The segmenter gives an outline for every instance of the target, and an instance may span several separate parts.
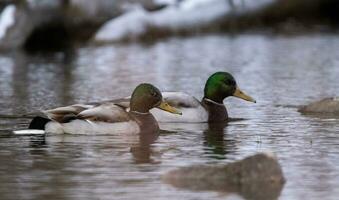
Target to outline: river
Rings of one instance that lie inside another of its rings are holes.
[[[211,35],[168,39],[152,43],[117,44],[102,46],[87,46],[72,52],[49,55],[28,55],[22,52],[12,52],[0,55],[0,199],[180,199],[238,199],[249,198],[243,194],[228,194],[212,191],[192,191],[174,187],[163,182],[161,176],[171,169],[198,164],[217,164],[228,163],[258,152],[271,151],[276,154],[284,172],[286,183],[278,196],[280,200],[314,199],[333,200],[339,197],[339,118],[319,116],[306,116],[299,113],[297,107],[312,101],[339,94],[339,37],[335,35],[327,35],[317,34],[305,36],[293,36],[244,34],[235,36],[225,35]],[[227,126],[216,129],[205,124],[160,124],[163,130],[153,144],[144,146],[137,140],[127,140],[114,136],[57,135],[37,136],[13,136],[11,130],[25,128],[30,120],[25,114],[44,109],[81,102],[106,100],[130,95],[135,86],[141,82],[151,82],[163,91],[185,91],[199,98],[202,98],[204,84],[209,75],[217,71],[227,71],[233,74],[240,88],[257,100],[256,104],[230,97],[224,101],[231,117],[244,119],[231,122]]]

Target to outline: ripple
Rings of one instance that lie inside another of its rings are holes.
[[[300,37],[271,37],[252,35],[245,35],[233,37],[213,35],[188,38],[175,38],[148,45],[136,44],[81,48],[70,63],[56,58],[35,58],[19,53],[9,56],[0,55],[0,105],[2,109],[0,113],[0,192],[3,199],[98,199],[199,199],[242,199],[236,194],[220,194],[212,192],[193,192],[174,188],[162,182],[160,176],[166,172],[175,168],[195,164],[213,164],[228,163],[255,153],[269,150],[276,153],[284,171],[287,181],[279,199],[336,199],[339,194],[337,187],[339,180],[339,152],[338,143],[339,119],[332,117],[300,115],[297,111],[298,106],[317,99],[339,93],[337,49],[339,45],[339,38],[332,36],[319,35]],[[26,128],[31,117],[26,113],[33,113],[42,109],[79,102],[103,100],[129,95],[133,88],[140,82],[151,82],[163,90],[172,91],[187,91],[199,98],[202,98],[202,86],[210,74],[220,70],[232,72],[243,90],[258,100],[258,104],[252,104],[233,98],[225,100],[230,116],[241,120],[235,120],[223,127],[209,127],[207,123],[195,124],[159,124],[164,130],[153,144],[144,146],[136,140],[128,141],[116,136],[48,135],[44,137],[32,136],[24,136],[20,137],[10,134],[11,130]]]

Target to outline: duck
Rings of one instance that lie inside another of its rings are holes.
[[[207,79],[205,84],[204,91],[204,95],[201,101],[189,94],[184,92],[163,92],[162,95],[165,101],[171,106],[181,111],[183,115],[170,115],[158,109],[152,109],[151,112],[154,116],[158,122],[178,122],[189,123],[212,122],[210,123],[219,122],[227,122],[229,119],[227,110],[223,102],[224,99],[231,96],[235,97],[251,102],[256,103],[256,100],[251,97],[243,92],[238,86],[234,77],[230,73],[226,72],[216,72]]]
[[[142,83],[135,88],[131,96],[128,111],[124,106],[124,102],[115,101],[115,102],[108,101],[99,103],[78,104],[42,111],[43,116],[37,116],[33,118],[29,126],[29,130],[43,130],[47,133],[64,134],[84,134],[88,135],[95,134],[112,134],[116,135],[123,134],[139,134],[145,132],[155,132],[159,130],[159,127],[157,122],[153,115],[149,112],[151,109],[156,107],[167,112],[174,114],[182,114],[179,110],[171,106],[163,100],[162,94],[158,88],[148,83]]]

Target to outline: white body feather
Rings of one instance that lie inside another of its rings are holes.
[[[107,102],[96,106],[90,105],[76,104],[71,106],[61,107],[42,112],[52,120],[52,121],[45,125],[45,132],[48,133],[61,134],[65,133],[70,134],[95,135],[105,135],[136,134],[140,132],[140,127],[135,121],[131,120],[127,112],[122,108],[113,103]],[[57,120],[61,117],[69,113],[74,114],[79,118],[66,123],[61,123]]]
[[[165,101],[169,103],[170,105],[175,107],[179,109],[182,113],[182,115],[175,115],[156,108],[152,108],[151,112],[154,116],[158,122],[187,122],[192,123],[207,122],[208,120],[208,113],[206,110],[196,98],[186,93],[180,92],[163,92],[162,94]]]
[[[134,134],[138,134],[140,131],[139,125],[135,121],[117,122],[112,123],[102,122],[95,122],[88,120],[75,120],[68,123],[64,123],[52,122],[47,123],[44,130],[48,133],[61,134],[65,133],[70,134],[95,135],[113,135]]]

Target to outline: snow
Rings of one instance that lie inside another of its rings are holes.
[[[204,25],[204,24],[212,22],[222,16],[226,14],[231,10],[227,3],[223,0],[187,0],[180,4],[180,8],[174,7],[170,7],[162,11],[151,14],[150,19],[151,23],[157,27],[167,27],[173,29],[186,29],[193,26]]]
[[[174,31],[183,29],[186,30],[193,27],[205,25],[206,23],[210,23],[229,12],[230,8],[225,0],[187,0],[182,2],[179,6],[168,6],[167,8],[154,12],[147,12],[140,6],[123,14],[122,16],[115,18],[106,23],[97,33],[94,38],[94,41],[99,42],[109,42],[122,40],[127,38],[129,39],[133,39],[145,33],[150,25],[154,28],[166,28]]]
[[[95,40],[100,42],[105,41],[115,41],[123,39],[124,39],[128,34],[129,38],[133,38],[137,37],[145,32],[146,30],[147,25],[148,21],[148,16],[145,10],[144,10],[140,7],[129,11],[120,17],[114,19],[105,24],[98,32],[95,36]]]
[[[15,20],[15,15],[16,7],[13,5],[8,5],[3,11],[0,15],[0,40],[4,37],[8,29],[9,28],[14,24]]]
[[[173,5],[177,4],[178,0],[155,0],[153,1],[157,4],[169,5]]]
[[[107,22],[97,33],[93,38],[94,42],[114,42],[126,39],[133,40],[145,34],[150,27],[171,31],[189,30],[193,28],[198,28],[214,22],[221,17],[231,13],[229,12],[240,14],[247,11],[259,8],[266,4],[273,2],[274,0],[228,0],[155,0],[156,3],[162,3],[168,5],[167,7],[159,11],[149,12],[143,9],[142,6],[135,6],[122,15]]]
[[[218,2],[211,0],[213,1],[209,0],[185,0],[187,1],[183,1],[180,5],[180,7],[187,10],[196,8],[197,7],[204,6],[204,5],[217,3]],[[225,0],[221,1],[217,0],[220,2],[222,2],[222,4],[227,5],[227,2]]]

